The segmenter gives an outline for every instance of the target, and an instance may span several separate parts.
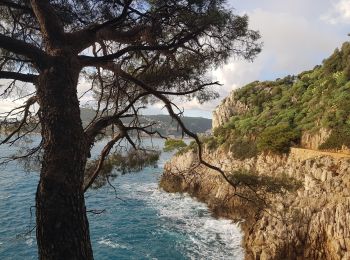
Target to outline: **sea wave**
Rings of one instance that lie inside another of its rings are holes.
[[[136,183],[124,183],[120,188],[128,191],[129,196],[144,201],[150,207],[156,209],[159,217],[162,221],[163,228],[171,232],[176,232],[187,238],[191,242],[180,245],[187,254],[187,258],[192,259],[244,259],[244,253],[241,245],[242,239],[242,233],[238,225],[227,219],[215,219],[212,215],[205,204],[198,201],[185,194],[169,194],[159,189],[156,183],[152,183],[140,185]]]
[[[121,244],[117,242],[113,241],[108,238],[102,237],[98,242],[98,244],[107,246],[108,247],[115,249],[119,248],[122,249],[130,249],[130,247],[123,244]]]

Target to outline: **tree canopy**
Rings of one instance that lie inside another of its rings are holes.
[[[145,106],[155,102],[163,103],[172,116],[183,114],[172,101],[176,97],[181,96],[186,99],[196,98],[201,102],[216,98],[218,94],[210,87],[220,84],[208,78],[208,71],[224,63],[232,55],[252,59],[260,50],[259,33],[248,29],[248,17],[237,15],[227,8],[224,1],[199,0],[195,1],[89,1],[65,1],[0,1],[0,10],[2,14],[0,32],[0,78],[12,80],[5,90],[3,96],[8,97],[19,85],[16,80],[37,85],[40,74],[53,65],[56,57],[63,56],[74,57],[75,68],[79,73],[79,81],[91,86],[87,92],[92,92],[97,102],[93,105],[97,111],[96,115],[85,132],[92,146],[96,136],[108,126],[118,125],[125,130],[130,130],[152,132],[143,127],[136,120],[132,121],[133,126],[126,129],[118,120],[123,117],[136,118]],[[32,93],[22,92],[30,96],[24,106],[5,116],[5,121],[19,111],[23,116],[23,121],[18,122],[18,129],[27,126],[32,114],[29,108],[39,101],[35,88]],[[3,141],[8,143],[12,134]]]
[[[234,14],[223,0],[81,0],[77,1],[57,0],[0,0],[0,77],[3,83],[3,98],[16,94],[25,103],[3,115],[2,126],[12,126],[12,131],[2,140],[1,144],[12,144],[36,129],[40,129],[42,138],[40,145],[5,160],[38,157],[42,164],[36,200],[37,220],[37,235],[40,259],[92,259],[92,253],[83,194],[98,176],[110,153],[124,138],[134,150],[140,149],[140,138],[131,138],[132,133],[139,137],[143,134],[152,135],[160,134],[152,130],[152,124],[144,125],[140,123],[139,116],[145,107],[155,102],[160,102],[185,133],[199,141],[196,135],[189,131],[181,121],[182,110],[177,105],[178,101],[196,98],[200,103],[219,96],[212,88],[220,83],[211,81],[208,72],[226,62],[229,57],[236,56],[251,60],[260,50],[259,33],[248,28],[248,17]],[[93,104],[96,114],[89,124],[83,129],[80,116],[78,90],[80,85],[89,86],[84,95],[91,95],[97,100]],[[89,179],[84,181],[86,162],[95,143],[101,135],[105,135],[109,127],[110,140],[102,150],[94,170],[89,171]],[[219,169],[204,162],[201,157],[201,149],[199,145],[199,157],[201,162],[209,167]],[[127,125],[122,122],[121,118],[132,118]]]

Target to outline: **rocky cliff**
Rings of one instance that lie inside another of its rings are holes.
[[[205,158],[211,163],[221,167],[227,174],[244,169],[255,172],[258,176],[269,176],[273,178],[286,175],[300,182],[300,186],[297,190],[278,193],[267,191],[260,194],[261,196],[243,198],[246,190],[251,188],[244,185],[237,185],[236,190],[231,186],[216,172],[204,167],[196,167],[196,153],[190,152],[175,157],[165,165],[165,171],[161,180],[161,186],[168,192],[187,192],[206,202],[213,211],[217,214],[240,222],[245,235],[243,243],[246,250],[246,259],[344,259],[350,259],[350,156],[346,155],[335,158],[328,156],[320,156],[312,158],[311,154],[304,159],[304,151],[295,149],[289,156],[282,156],[262,154],[255,158],[243,160],[237,160],[230,154],[219,149],[214,152],[205,152]],[[264,201],[260,200],[262,196]]]
[[[311,149],[340,150],[347,146],[350,151],[350,102],[350,42],[346,42],[328,58],[324,60],[322,65],[315,66],[312,70],[302,72],[294,76],[288,76],[271,81],[255,81],[232,92],[213,112],[213,128],[219,129],[222,135],[228,136],[228,134],[254,139],[263,136],[273,135],[281,137],[279,141],[285,140],[284,147],[290,147],[296,145]],[[271,141],[266,139],[260,144]]]
[[[290,76],[272,81],[256,81],[232,92],[213,113],[213,135],[202,140],[205,148],[204,159],[222,169],[234,185],[229,185],[219,173],[197,165],[195,146],[191,146],[175,157],[167,164],[160,185],[169,192],[187,192],[206,202],[215,213],[240,222],[245,235],[243,240],[247,259],[350,259],[350,83],[350,43],[346,42],[319,66],[295,76]]]
[[[213,129],[223,125],[228,122],[233,115],[241,115],[248,111],[249,109],[248,105],[247,105],[240,101],[235,98],[235,93],[234,90],[231,94],[222,101],[213,112],[212,127]]]

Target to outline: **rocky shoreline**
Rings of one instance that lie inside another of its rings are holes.
[[[159,185],[168,192],[186,192],[202,201],[206,202],[214,214],[231,219],[240,224],[244,233],[243,245],[246,251],[246,259],[343,259],[350,259],[350,158],[333,158],[329,156],[318,156],[314,158],[303,158],[303,152],[299,157],[297,151],[283,156],[268,154],[262,154],[254,158],[243,160],[235,160],[231,154],[219,149],[214,151],[206,151],[204,156],[207,161],[222,168],[227,173],[244,169],[248,171],[253,171],[259,176],[277,177],[283,175],[296,179],[301,185],[297,190],[280,193],[264,192],[264,202],[257,200],[250,201],[245,198],[241,198],[236,194],[245,194],[247,186],[238,186],[235,191],[218,173],[201,166],[196,168],[196,154],[191,151],[174,157],[165,166],[165,170]],[[268,204],[263,207],[258,206],[264,203]]]

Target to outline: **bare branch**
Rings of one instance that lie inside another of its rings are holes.
[[[84,188],[84,192],[86,192],[93,183],[97,177],[101,170],[103,166],[103,164],[106,158],[109,154],[111,149],[113,148],[114,144],[120,140],[124,137],[124,133],[120,133],[114,137],[111,141],[109,141],[103,149],[101,153],[99,162],[98,162],[97,166],[92,175],[92,176]]]
[[[25,74],[13,72],[4,71],[0,71],[0,79],[10,79],[22,81],[24,82],[35,83],[38,77],[38,75],[30,74]]]
[[[16,9],[24,11],[28,13],[33,13],[33,11],[30,7],[23,5],[7,0],[0,0],[0,6],[5,6]]]
[[[92,142],[96,135],[102,130],[110,125],[118,123],[123,114],[127,112],[133,105],[138,100],[143,97],[149,94],[150,93],[145,92],[141,93],[134,98],[124,109],[117,113],[111,116],[108,116],[102,117],[94,123],[89,126],[85,131],[85,133],[90,142]]]
[[[177,92],[163,91],[155,90],[157,93],[165,95],[177,95],[175,96],[186,95],[191,94],[199,91],[205,88],[205,87],[217,85],[217,86],[221,86],[222,85],[218,82],[211,82],[209,83],[201,84],[201,85],[194,89],[186,91],[181,92]]]
[[[0,48],[4,49],[13,53],[24,56],[32,60],[39,68],[44,68],[48,61],[48,58],[46,54],[40,49],[24,41],[18,40],[14,38],[9,37],[0,33]]]
[[[171,107],[171,102],[167,97],[162,94],[160,94],[152,88],[147,85],[141,81],[127,73],[121,70],[119,70],[119,75],[123,78],[130,81],[144,89],[152,94],[162,101],[167,109],[170,116],[174,118],[178,123],[184,132],[189,136],[195,139],[196,142],[198,146],[198,156],[199,162],[207,167],[220,173],[225,180],[226,181],[234,188],[236,188],[236,186],[226,175],[220,168],[210,164],[203,159],[203,153],[201,143],[197,135],[188,130],[180,118],[173,110],[172,105]]]
[[[42,149],[42,140],[39,145],[35,147],[28,150],[27,151],[24,155],[15,155],[8,157],[1,157],[0,160],[0,166],[5,165],[13,161],[20,160],[32,157],[35,154]]]
[[[141,31],[141,28],[144,28],[144,26],[137,26],[127,31],[115,30],[116,27],[124,22],[128,15],[128,10],[133,0],[126,0],[124,4],[120,3],[118,4],[123,5],[123,9],[120,15],[101,24],[94,24],[74,33],[69,33],[65,35],[68,43],[69,41],[72,45],[73,49],[78,53],[92,45],[97,42],[102,40],[106,40],[123,41],[123,39],[129,39],[128,41]]]
[[[146,129],[150,127],[154,124],[142,127],[126,127],[126,128],[127,131],[131,130],[135,130],[139,132],[143,132],[150,136],[154,135],[158,135],[159,137],[163,139],[167,139],[167,137],[162,135],[159,131],[151,131]]]
[[[10,140],[16,133],[18,133],[26,122],[29,112],[29,110],[30,106],[34,104],[37,100],[37,98],[38,97],[34,96],[30,98],[29,98],[24,106],[22,106],[24,109],[24,114],[23,118],[20,123],[18,127],[0,143],[0,145],[4,144]]]
[[[116,26],[116,25],[121,23],[124,21],[128,14],[128,10],[133,0],[126,0],[124,5],[122,13],[119,16],[115,18],[105,22],[99,25],[97,25],[90,29],[89,30],[93,32],[97,32],[100,30],[106,28],[104,27]]]
[[[111,54],[98,57],[94,57],[82,55],[79,58],[83,66],[96,66],[103,65],[104,63],[112,61],[119,58],[125,54],[130,52],[139,51],[166,51],[178,48],[182,46],[185,43],[191,40],[191,39],[195,39],[202,30],[201,28],[195,32],[189,34],[179,39],[171,41],[169,44],[155,45],[132,45]]]

